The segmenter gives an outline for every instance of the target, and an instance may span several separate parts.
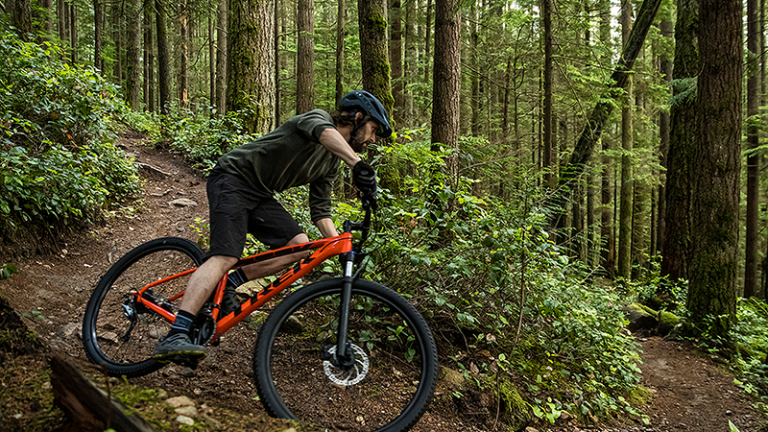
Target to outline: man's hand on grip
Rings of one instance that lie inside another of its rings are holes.
[[[376,174],[374,169],[362,160],[355,164],[352,171],[354,184],[362,193],[369,195],[374,195],[377,190]]]

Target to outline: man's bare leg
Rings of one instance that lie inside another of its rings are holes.
[[[214,255],[205,261],[192,275],[188,283],[187,288],[183,297],[180,309],[193,314],[197,313],[213,291],[218,282],[229,269],[236,263],[238,259],[234,257],[219,255]]]
[[[288,255],[274,258],[242,267],[244,273],[249,280],[253,280],[274,274],[286,268],[292,264],[310,255],[309,251],[303,251]],[[308,242],[309,240],[306,234],[302,233],[297,235],[282,247],[295,245]]]

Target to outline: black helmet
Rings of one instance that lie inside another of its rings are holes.
[[[341,101],[340,105],[343,111],[350,108],[359,108],[372,117],[379,123],[380,127],[377,135],[383,137],[389,137],[392,133],[392,129],[388,119],[388,115],[386,110],[381,102],[369,92],[362,90],[357,90],[349,92]]]

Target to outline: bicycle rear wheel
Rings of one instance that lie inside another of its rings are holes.
[[[110,268],[97,285],[87,305],[83,325],[83,344],[88,357],[93,363],[105,366],[109,375],[133,377],[148,374],[163,366],[151,358],[155,345],[170,329],[171,324],[156,313],[136,303],[131,292],[137,291],[150,283],[196,267],[202,262],[202,252],[196,244],[183,238],[168,237],[150,241],[137,247],[129,252]],[[175,313],[178,309],[179,299],[172,303],[166,299],[185,290],[188,279],[188,275],[155,286],[146,291],[144,295],[163,307]]]
[[[401,431],[409,429],[423,414],[434,391],[437,371],[437,356],[433,337],[422,316],[402,297],[387,287],[361,279],[354,283],[349,314],[348,346],[355,354],[355,366],[347,370],[336,368],[327,358],[335,352],[342,279],[334,279],[311,284],[292,293],[279,304],[266,320],[260,332],[254,356],[254,369],[258,392],[267,411],[276,417],[309,421],[332,430],[367,431]]]

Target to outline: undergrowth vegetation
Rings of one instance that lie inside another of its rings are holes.
[[[113,144],[116,135],[114,118],[125,110],[124,101],[120,98],[116,87],[108,83],[91,68],[72,66],[58,60],[61,56],[60,48],[48,42],[41,44],[21,42],[7,29],[0,32],[0,123],[0,226],[7,229],[28,221],[50,227],[93,218],[138,191],[138,178],[134,168]]]
[[[381,178],[382,189],[368,268],[369,277],[387,284],[409,298],[427,316],[447,365],[461,371],[479,386],[497,379],[515,384],[525,400],[522,409],[545,420],[555,421],[563,410],[582,417],[633,416],[640,421],[644,418],[635,408],[642,391],[638,387],[640,373],[638,347],[625,327],[620,294],[596,275],[596,271],[570,259],[567,251],[557,246],[545,228],[544,202],[547,198],[532,167],[506,166],[502,162],[467,168],[458,176],[447,176],[442,170],[448,157],[460,157],[460,165],[468,167],[495,151],[486,140],[462,137],[459,153],[431,151],[428,130],[415,130],[405,132],[395,144],[377,147],[374,163]],[[145,131],[153,143],[167,145],[182,153],[203,170],[210,168],[219,155],[249,138],[239,135],[236,116],[212,120],[205,111],[195,112],[173,106],[169,118],[135,117],[133,123]],[[350,193],[348,173],[343,169],[336,190],[335,222],[338,227],[344,219],[361,219],[359,204]],[[320,235],[310,223],[306,187],[279,194],[279,198],[311,237]],[[255,253],[258,247],[250,244],[246,252]]]
[[[243,132],[242,123],[242,112],[229,112],[223,116],[212,116],[210,107],[199,106],[194,108],[184,107],[175,102],[167,106],[168,115],[128,112],[124,117],[125,121],[134,129],[145,134],[146,140],[150,145],[170,148],[180,154],[195,167],[205,172],[214,166],[218,157],[230,150],[258,138]]]

